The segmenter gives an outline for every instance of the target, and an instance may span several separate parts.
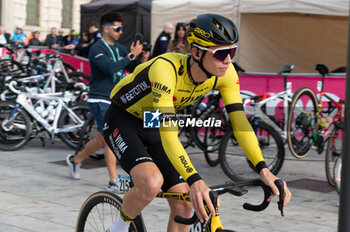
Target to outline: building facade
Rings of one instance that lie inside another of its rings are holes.
[[[17,26],[22,26],[24,32],[28,35],[35,29],[39,30],[41,34],[39,38],[44,39],[52,27],[56,27],[58,29],[62,28],[66,35],[71,27],[75,29],[75,30],[80,31],[80,5],[90,2],[92,0],[0,0],[0,25],[4,26],[8,33],[13,34],[13,33]]]

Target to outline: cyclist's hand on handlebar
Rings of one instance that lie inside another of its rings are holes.
[[[277,187],[274,183],[275,180],[279,178],[273,174],[272,174],[268,168],[263,168],[260,172],[260,177],[262,182],[263,182],[272,189],[273,193],[267,200],[270,201],[275,196],[279,196],[279,191]],[[284,186],[284,194],[283,205],[286,206],[289,202],[291,198],[292,194],[287,186],[286,182],[284,181],[283,180]]]
[[[203,201],[204,203],[205,201],[207,205],[210,213],[215,216],[215,210],[210,198],[209,193],[211,189],[205,184],[203,180],[199,180],[192,184],[190,188],[190,198],[197,216],[201,223],[208,220],[210,218],[209,217],[204,207]],[[217,201],[220,202],[220,200]]]

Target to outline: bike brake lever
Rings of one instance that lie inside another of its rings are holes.
[[[277,187],[278,188],[280,193],[279,197],[279,201],[277,202],[278,206],[278,210],[279,209],[281,213],[281,217],[282,215],[284,218],[283,204],[283,200],[285,195],[284,188],[284,184],[282,180],[280,179],[276,179],[278,180],[274,180],[276,181],[274,182]]]

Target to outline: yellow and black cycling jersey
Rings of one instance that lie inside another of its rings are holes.
[[[219,89],[221,95],[234,130],[235,135],[240,145],[253,164],[259,170],[265,166],[256,136],[247,119],[244,111],[241,96],[238,76],[232,64],[231,64],[223,77],[212,77],[201,83],[195,83],[191,78],[189,69],[190,65],[189,61],[190,56],[176,53],[166,53],[139,65],[134,72],[123,79],[115,86],[110,95],[113,103],[136,117],[142,119],[144,110],[158,110],[162,113],[175,113],[187,106],[192,104],[198,100],[207,92],[215,88]],[[176,125],[159,128],[162,145],[170,161],[183,178],[190,183],[194,182],[197,178],[197,172],[191,163],[185,150],[179,140]]]

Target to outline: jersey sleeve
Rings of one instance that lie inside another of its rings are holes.
[[[218,87],[223,100],[225,105],[225,107],[232,125],[234,134],[238,142],[249,159],[259,172],[263,168],[267,167],[262,155],[257,138],[246,116],[240,94],[239,78],[232,64],[230,66],[226,73],[224,77],[219,77]]]
[[[158,109],[161,113],[174,114],[175,112],[173,100],[174,93],[176,85],[176,71],[174,66],[168,61],[160,58],[152,65],[149,71],[149,77],[151,82],[154,111]],[[167,121],[169,123],[161,123],[160,131],[161,143],[170,161],[175,168],[184,179],[190,185],[201,178],[193,166],[187,154],[178,137],[178,126]]]

